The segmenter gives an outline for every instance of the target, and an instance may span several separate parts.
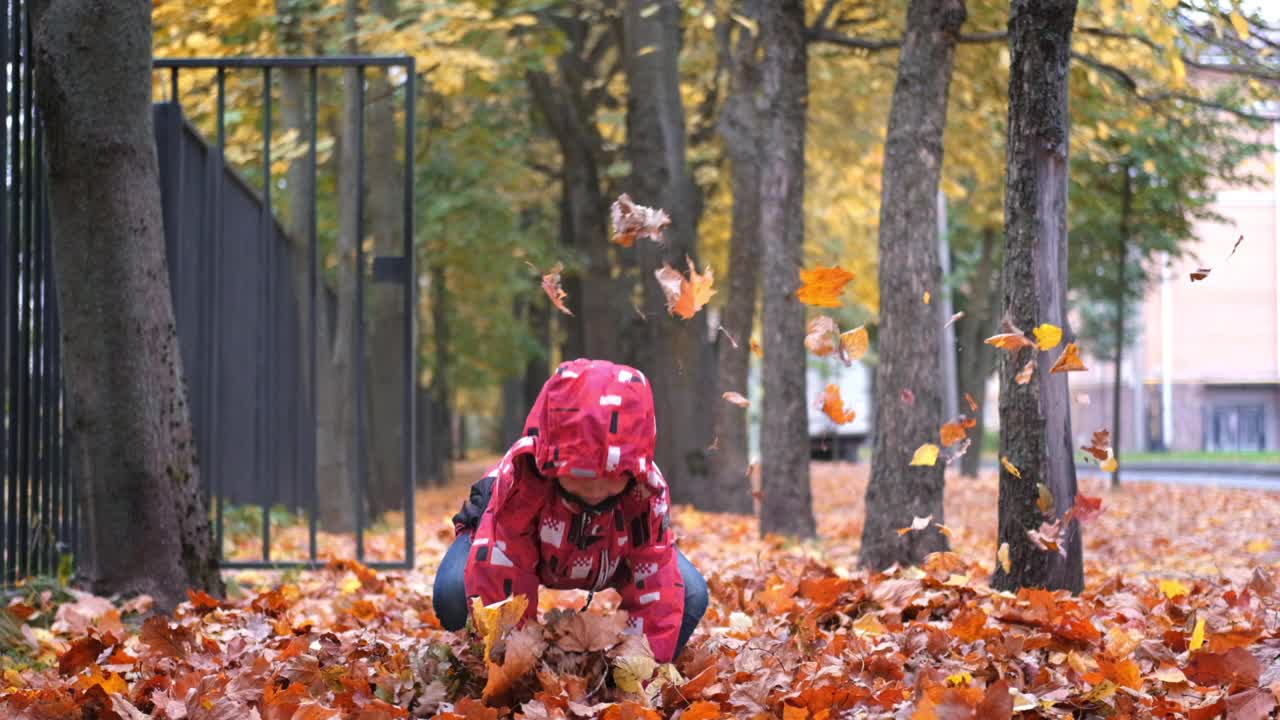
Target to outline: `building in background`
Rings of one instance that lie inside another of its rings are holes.
[[[1227,188],[1219,193],[1215,211],[1230,222],[1197,224],[1196,237],[1185,257],[1167,262],[1162,277],[1153,279],[1143,304],[1137,330],[1122,358],[1121,428],[1118,450],[1168,450],[1247,451],[1280,449],[1280,166],[1275,154],[1261,159],[1257,172],[1271,181],[1248,189]],[[1079,446],[1096,429],[1112,428],[1114,365],[1094,358],[1085,360],[1091,370],[1071,375],[1072,428]],[[1192,283],[1190,274],[1202,266],[1212,270],[1205,280]],[[1280,150],[1280,122],[1272,128],[1276,150]],[[1226,260],[1239,237],[1243,240],[1234,256]]]

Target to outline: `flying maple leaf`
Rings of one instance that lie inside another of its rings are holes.
[[[562,263],[557,262],[550,271],[542,276],[542,287],[554,306],[566,315],[573,316],[573,313],[563,304],[568,294],[561,288],[561,273],[564,269]]]
[[[961,311],[953,314],[950,318],[944,325],[943,330],[950,327],[959,320],[963,318],[967,314],[963,311]]]
[[[1051,368],[1050,372],[1053,373],[1087,371],[1087,368],[1080,359],[1078,346],[1073,342],[1066,345],[1062,354]]]
[[[750,401],[739,393],[730,391],[722,394],[722,398],[730,403],[742,408],[748,408],[750,405]]]
[[[926,517],[914,517],[910,526],[898,529],[897,532],[900,535],[904,535],[910,532],[923,530],[927,528],[932,521],[934,516],[930,515]]]
[[[763,358],[763,351],[762,347],[759,342],[754,339],[750,340],[750,351],[758,358]]]
[[[833,319],[825,315],[821,315],[814,318],[808,323],[806,336],[804,342],[806,348],[816,356],[823,357],[830,355],[836,350],[836,339],[840,333],[838,327]]]
[[[1082,446],[1081,449],[1087,452],[1100,461],[1106,460],[1111,454],[1111,445],[1110,432],[1104,428],[1093,432],[1090,446]]]
[[[936,464],[940,449],[937,445],[930,443],[924,443],[916,449],[909,464],[911,466],[932,466]]]
[[[1006,542],[1002,542],[998,549],[997,558],[1003,571],[1007,573],[1011,572],[1010,545]]]
[[[819,307],[839,307],[841,303],[839,296],[845,287],[855,276],[836,265],[831,267],[818,267],[812,270],[800,270],[801,286],[795,295],[803,304]]]
[[[665,211],[635,204],[625,192],[611,205],[611,215],[613,230],[611,242],[626,247],[632,247],[637,238],[648,238],[657,243],[663,243],[663,229],[670,225],[671,219]]]
[[[840,334],[840,340],[846,362],[852,362],[861,359],[869,351],[869,336],[865,326],[861,326]]]
[[[942,425],[939,432],[942,447],[948,447],[966,438],[967,434],[963,420],[953,420]]]
[[[839,386],[835,384],[827,384],[823,396],[822,411],[837,424],[845,424],[855,419],[856,411],[845,409],[840,393]]]
[[[1001,464],[1010,474],[1019,479],[1023,479],[1020,470],[1010,462],[1006,456],[1002,456],[1000,459]]]
[[[988,338],[983,342],[1008,352],[1015,352],[1023,348],[1035,347],[1035,343],[1027,337],[1025,333],[1012,324],[1007,318],[1003,323],[1003,332]]]
[[[1036,362],[1034,358],[1027,362],[1015,377],[1015,382],[1019,385],[1026,385],[1032,378]]]
[[[1060,344],[1062,337],[1062,331],[1060,327],[1047,323],[1043,323],[1032,330],[1035,335],[1038,347],[1042,351],[1050,350]]]
[[[1191,282],[1203,281],[1207,278],[1211,271],[1211,269],[1209,268],[1202,267],[1190,273],[1190,278]]]
[[[667,308],[669,313],[687,320],[692,318],[710,299],[716,292],[712,287],[714,279],[709,265],[700,276],[691,258],[686,257],[689,273],[687,278],[668,264],[664,264],[663,268],[655,271],[655,275],[667,299]]]

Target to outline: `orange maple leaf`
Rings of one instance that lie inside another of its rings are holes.
[[[563,269],[563,263],[557,262],[550,271],[542,276],[542,287],[554,306],[566,315],[573,316],[573,313],[563,304],[568,294],[561,288],[561,273]]]
[[[822,409],[825,414],[838,424],[845,424],[855,419],[857,413],[852,410],[846,410],[843,403],[838,385],[834,384],[828,384],[825,389],[823,398]]]
[[[942,425],[940,429],[940,438],[942,447],[948,447],[965,438],[967,434],[962,422],[952,421]]]
[[[1032,377],[1034,370],[1036,361],[1033,359],[1027,362],[1015,377],[1015,382],[1019,385],[1025,385],[1029,383]]]
[[[812,270],[801,270],[800,274],[802,285],[796,293],[797,298],[806,305],[821,307],[839,307],[841,303],[839,296],[847,284],[853,279],[854,275],[837,266],[830,267],[818,267]]]
[[[1062,354],[1054,364],[1051,369],[1051,373],[1086,371],[1087,368],[1080,359],[1078,346],[1073,342],[1067,344]]]
[[[714,279],[710,265],[700,274],[698,273],[692,260],[686,256],[689,272],[688,278],[667,264],[654,272],[667,300],[668,313],[687,320],[693,317],[710,299],[717,292],[712,287]]]

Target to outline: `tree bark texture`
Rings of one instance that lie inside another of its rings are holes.
[[[710,480],[700,510],[751,514],[755,510],[747,471],[749,463],[747,412],[719,398],[721,392],[732,391],[747,395],[750,356],[749,344],[754,324],[756,301],[759,285],[761,171],[760,166],[760,124],[762,116],[758,35],[735,23],[733,46],[729,56],[730,92],[722,111],[718,128],[732,167],[732,212],[727,297],[723,307],[721,325],[738,340],[736,349],[721,332],[716,336],[718,384],[713,403],[713,437],[718,440],[718,450],[710,455]],[[741,16],[758,21],[762,0],[744,0],[734,8]]]
[[[997,229],[983,227],[978,263],[968,289],[968,303],[965,317],[957,327],[959,383],[961,393],[968,393],[980,406],[972,415],[977,425],[969,431],[973,442],[961,460],[961,474],[966,477],[977,477],[980,468],[985,432],[985,410],[982,406],[987,379],[993,370],[995,361],[994,349],[985,343],[985,338],[996,333],[998,324],[996,309],[1000,302],[996,248]],[[970,413],[967,403],[963,406],[966,413]]]
[[[764,3],[760,25],[763,45],[762,90],[767,107],[761,161],[760,233],[763,246],[763,391],[761,441],[761,532],[806,538],[817,535],[810,483],[805,366],[805,309],[796,296],[803,259],[804,223],[805,124],[807,115],[808,87],[804,3],[800,0],[774,0]]]
[[[1069,138],[1068,83],[1070,44],[1076,0],[1014,0],[1009,25],[1010,73],[1005,214],[1005,246],[1002,286],[1004,315],[1020,328],[1029,329],[1045,322],[1063,327],[1064,340],[1075,339],[1067,319],[1067,207]],[[1066,556],[1039,549],[1027,535],[1044,521],[1062,517],[1074,504],[1077,488],[1072,452],[1067,375],[1049,373],[1057,353],[1025,348],[1015,353],[1002,353],[1000,365],[1000,453],[1021,471],[1021,479],[1002,467],[999,482],[999,542],[1010,545],[1011,572],[1006,573],[998,565],[991,586],[1007,590],[1027,586],[1080,591],[1083,585],[1080,527],[1074,520],[1063,534]],[[1044,483],[1055,497],[1054,518],[1044,518],[1037,507],[1039,483]],[[1015,375],[1033,354],[1038,363],[1031,383],[1017,385]]]
[[[872,472],[866,493],[866,515],[859,562],[873,569],[920,563],[927,554],[949,548],[947,539],[935,525],[900,535],[897,530],[911,525],[914,517],[932,516],[936,524],[944,523],[944,466],[941,461],[931,466],[910,466],[914,451],[924,442],[937,443],[942,419],[942,381],[938,352],[940,327],[934,307],[923,300],[925,293],[940,294],[941,273],[938,254],[938,188],[942,166],[948,94],[957,35],[967,16],[963,0],[912,0],[907,13],[907,24],[892,101],[885,150],[879,230],[879,268],[880,313],[877,374]],[[899,397],[905,388],[915,394],[915,403],[903,403]]]
[[[607,202],[602,192],[599,162],[603,142],[596,121],[598,98],[586,88],[594,81],[591,51],[588,47],[590,24],[583,20],[567,21],[562,27],[570,43],[569,49],[556,59],[556,73],[530,72],[526,78],[535,105],[555,138],[561,154],[562,206],[561,210],[562,238],[584,262],[582,269],[565,273],[563,285],[575,316],[561,318],[569,327],[566,355],[608,359],[616,353],[619,338],[616,282],[612,276],[608,237]]]
[[[151,100],[151,3],[140,0],[43,0],[32,4],[38,108],[45,135],[58,299],[61,316],[68,419],[77,446],[71,461],[74,475],[83,483],[84,549],[78,568],[90,591],[101,595],[148,593],[162,609],[173,609],[191,587],[221,593],[217,554],[200,483],[166,262]]]
[[[392,283],[373,283],[369,290],[366,378],[368,393],[368,497],[370,518],[376,518],[390,510],[404,510],[403,446],[407,439],[403,416],[405,393],[410,392],[404,385],[405,346],[403,304],[404,286]],[[388,81],[386,69],[369,69],[366,148],[367,154],[367,203],[368,233],[373,237],[373,253],[378,256],[404,257],[403,193],[403,167],[395,151],[401,144],[396,121],[396,109],[403,101]],[[395,19],[397,12],[396,0],[373,0],[372,9],[386,19]]]
[[[664,208],[673,218],[662,245],[642,240],[635,249],[644,290],[646,342],[638,364],[652,382],[658,426],[657,457],[669,484],[673,503],[691,503],[700,507],[708,498],[706,448],[710,443],[711,414],[702,392],[713,379],[702,375],[706,353],[711,352],[704,312],[687,320],[668,315],[663,291],[652,274],[665,262],[684,271],[687,257],[696,261],[698,191],[687,163],[685,113],[681,96],[678,62],[681,45],[680,6],[678,0],[627,0],[623,9],[623,66],[628,82],[627,115],[627,155],[631,164],[630,193],[637,203]]]
[[[1126,269],[1132,207],[1132,183],[1130,166],[1126,163],[1123,167],[1123,179],[1121,220],[1117,242],[1115,263],[1117,278],[1116,287],[1114,291],[1114,342],[1115,346],[1113,372],[1112,403],[1113,418],[1111,432],[1112,447],[1118,452],[1121,443],[1123,358],[1124,354],[1127,304],[1126,299]],[[1111,487],[1118,488],[1121,484],[1120,470],[1118,466],[1111,476]],[[1137,425],[1137,417],[1135,412],[1134,418],[1135,428]]]
[[[338,143],[339,230],[335,250],[338,257],[337,276],[337,307],[333,326],[332,347],[320,350],[329,356],[331,384],[320,389],[318,402],[319,428],[317,479],[319,522],[327,531],[348,532],[355,528],[355,510],[364,508],[363,499],[356,495],[356,417],[363,409],[356,399],[354,340],[357,327],[356,308],[356,259],[362,179],[359,175],[357,138],[361,121],[360,72],[349,68],[343,75],[343,107]],[[354,38],[359,7],[358,0],[346,0],[346,30],[350,37],[347,50],[354,55],[358,51]]]

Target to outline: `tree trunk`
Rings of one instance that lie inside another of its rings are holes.
[[[759,108],[760,70],[756,55],[759,46],[757,34],[740,25],[733,30],[737,38],[730,57],[731,90],[720,118],[719,131],[732,165],[732,190],[733,202],[727,298],[723,307],[722,326],[738,340],[738,347],[732,347],[721,334],[717,334],[718,376],[717,392],[713,400],[713,436],[718,439],[718,450],[710,456],[710,483],[698,507],[702,510],[751,514],[754,508],[750,480],[746,472],[749,462],[747,415],[745,411],[720,399],[721,392],[732,391],[747,395],[750,356],[749,345],[753,327],[758,286],[760,242],[760,159]],[[762,0],[744,0],[735,9],[745,18],[758,21]]]
[[[405,502],[403,456],[406,429],[403,420],[405,394],[411,390],[404,386],[405,339],[403,329],[403,294],[407,288],[394,283],[375,283],[368,294],[370,302],[366,370],[368,401],[369,474],[368,479],[369,513],[375,518],[390,510],[403,510]],[[367,212],[374,253],[379,256],[400,257],[404,256],[403,193],[403,169],[397,159],[396,148],[400,145],[395,113],[399,102],[384,69],[370,69],[369,74],[369,96],[367,134],[368,190]],[[373,10],[387,19],[394,19],[397,13],[396,0],[373,0]]]
[[[943,421],[939,357],[939,325],[934,307],[922,301],[926,292],[938,294],[941,280],[938,252],[938,196],[948,95],[956,38],[967,14],[962,0],[912,0],[907,13],[907,29],[899,62],[885,148],[879,234],[879,265],[880,315],[874,427],[882,430],[875,435],[871,478],[866,491],[866,513],[860,556],[861,565],[879,570],[895,564],[918,564],[927,554],[948,549],[948,540],[935,525],[900,535],[897,530],[911,525],[914,517],[932,516],[935,523],[943,523],[944,465],[910,466],[913,453],[924,442],[938,443],[938,430]],[[904,403],[898,398],[905,388],[915,393],[915,403]]]
[[[696,261],[696,226],[699,213],[697,189],[687,163],[685,114],[681,96],[678,62],[681,45],[680,8],[678,0],[627,0],[623,10],[624,67],[629,89],[627,103],[627,154],[631,164],[630,193],[638,203],[664,208],[673,218],[662,245],[643,241],[635,248],[645,297],[646,339],[639,365],[651,381],[659,430],[656,455],[669,485],[673,502],[699,505],[708,499],[706,448],[709,443],[710,411],[699,392],[711,379],[702,377],[703,354],[711,350],[707,337],[705,312],[686,320],[667,314],[665,296],[651,273],[665,262],[684,271],[687,257]]]
[[[764,3],[760,25],[763,46],[762,87],[767,112],[762,135],[770,140],[762,147],[761,173],[760,231],[763,247],[763,394],[761,438],[762,488],[760,532],[809,538],[817,535],[810,485],[804,336],[806,311],[796,296],[803,259],[805,139],[808,90],[804,3],[800,0],[775,0]]]
[[[1046,322],[1062,327],[1067,341],[1075,338],[1068,324],[1066,303],[1068,239],[1066,231],[1069,145],[1068,78],[1071,34],[1076,6],[1076,0],[1014,0],[1009,24],[1010,70],[1005,219],[1006,239],[1002,283],[1004,315],[1024,330]],[[1038,548],[1027,535],[1045,520],[1037,508],[1038,484],[1045,483],[1055,499],[1052,519],[1061,518],[1075,503],[1076,479],[1072,453],[1067,375],[1049,373],[1056,354],[1025,349],[1002,355],[1000,365],[1000,454],[1020,470],[1021,478],[1002,468],[999,483],[999,542],[1010,545],[1011,572],[997,566],[991,586],[1007,591],[1026,586],[1081,591],[1083,583],[1080,527],[1074,520],[1064,531],[1065,556]],[[1033,354],[1038,364],[1031,383],[1017,385],[1015,375]]]
[[[331,347],[327,349],[332,374],[330,386],[321,389],[319,402],[320,436],[317,475],[319,520],[327,531],[348,532],[354,528],[357,508],[363,512],[364,498],[357,496],[356,422],[358,403],[356,396],[354,341],[357,328],[356,305],[356,245],[358,241],[360,198],[363,188],[358,166],[359,147],[356,142],[362,115],[359,71],[350,69],[343,72],[343,111],[338,146],[339,229],[335,251],[339,260],[337,268],[337,304]],[[349,35],[348,52],[354,54],[358,51],[354,38],[359,7],[357,0],[346,0],[346,30]]]
[[[89,590],[100,595],[147,593],[166,611],[183,601],[189,586],[221,593],[216,551],[201,488],[167,270],[151,100],[151,3],[138,1],[44,0],[32,4],[37,100],[45,135],[58,299],[61,321],[69,425],[78,442],[72,461],[75,475],[84,482],[85,555],[77,560]]]
[[[997,318],[994,311],[999,301],[999,285],[996,272],[995,257],[996,229],[983,227],[979,262],[969,288],[965,320],[958,326],[960,339],[958,360],[961,392],[969,394],[980,406],[974,417],[976,424],[970,431],[972,444],[960,461],[962,476],[977,477],[980,468],[985,434],[985,409],[981,405],[984,399],[987,377],[992,373],[995,358],[992,347],[983,341],[996,332]],[[966,403],[964,412],[970,412]]]
[[[445,467],[454,458],[452,395],[449,379],[450,342],[447,281],[443,265],[438,262],[431,269],[431,298],[432,336],[434,343],[434,366],[430,390],[434,408],[434,431],[433,444],[438,450],[440,461]]]
[[[1126,305],[1126,269],[1132,207],[1132,183],[1129,164],[1124,164],[1124,169],[1120,231],[1117,241],[1117,251],[1116,264],[1117,280],[1114,296],[1115,311],[1114,338],[1115,347],[1112,398],[1113,420],[1111,434],[1112,446],[1117,454],[1121,444],[1122,403],[1122,365],[1125,340]],[[1117,488],[1121,485],[1120,470],[1118,466],[1111,476],[1111,487]],[[1135,426],[1137,421],[1135,412]]]

